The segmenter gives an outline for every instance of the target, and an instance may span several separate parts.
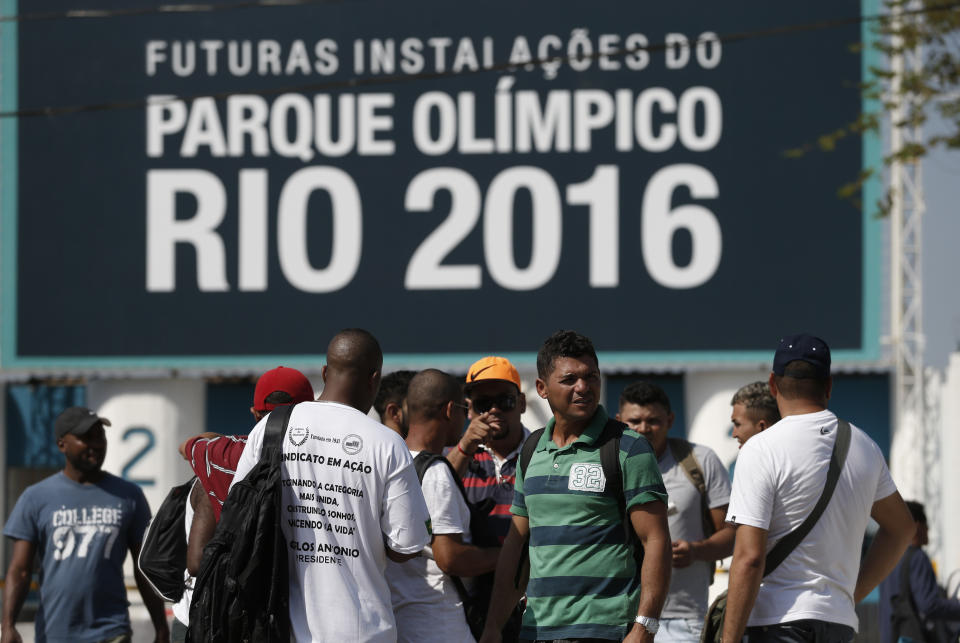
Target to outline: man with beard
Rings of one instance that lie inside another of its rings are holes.
[[[123,569],[127,551],[137,560],[144,532],[150,518],[150,509],[140,487],[102,470],[107,444],[104,426],[111,426],[108,420],[83,407],[70,407],[58,416],[54,426],[57,447],[66,457],[65,469],[26,489],[18,500],[4,529],[4,534],[13,540],[13,556],[6,576],[2,626],[2,643],[22,640],[14,625],[29,588],[35,556],[38,552],[42,563],[40,603],[35,622],[36,640],[49,642],[96,642],[125,643],[132,639]],[[135,580],[156,630],[156,641],[166,641],[169,635],[163,604],[134,564]]]

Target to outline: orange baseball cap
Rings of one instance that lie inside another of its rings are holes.
[[[466,387],[469,388],[471,384],[482,381],[489,380],[498,380],[505,381],[515,384],[519,390],[521,387],[521,383],[518,371],[508,360],[502,357],[494,356],[489,356],[481,359],[474,363],[470,368],[466,377]]]

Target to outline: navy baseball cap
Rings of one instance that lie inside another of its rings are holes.
[[[100,417],[93,411],[86,407],[74,407],[69,407],[56,418],[54,426],[55,432],[55,436],[58,440],[67,434],[83,435],[98,422],[106,426],[112,425],[108,419]]]
[[[815,377],[822,379],[828,378],[830,374],[831,359],[829,347],[824,340],[808,334],[802,333],[782,338],[775,353],[772,370],[775,375],[781,376],[785,375],[794,376],[785,370],[788,364],[797,360],[805,362],[813,366],[815,370]]]

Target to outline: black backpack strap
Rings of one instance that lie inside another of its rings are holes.
[[[831,457],[826,483],[819,499],[812,512],[801,525],[781,539],[766,556],[764,576],[768,575],[779,566],[812,529],[828,505],[837,483],[849,449],[851,438],[851,428],[848,422],[838,418],[838,429]]]
[[[626,517],[626,503],[624,494],[622,472],[619,457],[620,441],[625,425],[613,419],[609,419],[597,440],[600,446],[599,451],[602,469],[606,480],[606,493],[616,498],[622,515]]]
[[[278,462],[282,448],[282,440],[284,436],[295,404],[291,404],[277,407],[267,416],[267,423],[265,428],[261,452],[261,460],[271,462]]]
[[[522,446],[517,468],[519,472],[524,474],[520,477],[525,477],[526,470],[540,440],[545,430],[545,426],[533,432],[527,437]]]
[[[470,505],[464,486],[454,467],[445,456],[438,454],[425,451],[421,451],[414,459],[414,467],[418,477],[418,481],[422,484],[423,478],[427,470],[436,462],[441,461],[446,465],[452,476],[465,501]]]

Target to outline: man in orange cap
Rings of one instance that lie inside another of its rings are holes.
[[[490,507],[485,520],[472,522],[471,529],[474,544],[481,547],[499,547],[503,543],[511,523],[510,507],[513,501],[515,474],[523,442],[530,433],[522,424],[521,416],[527,406],[517,369],[504,357],[488,356],[474,363],[468,372],[464,389],[469,405],[468,416],[470,423],[457,445],[448,452],[447,457],[462,478],[468,501],[477,509]],[[493,585],[493,573],[475,578],[471,592],[483,602],[488,601]],[[514,615],[504,628],[502,635],[504,643],[515,640],[519,632],[519,616],[523,610],[515,610]]]
[[[530,432],[522,426],[521,416],[527,406],[517,369],[504,357],[488,356],[474,363],[469,369],[464,390],[469,403],[468,416],[470,423],[457,445],[447,454],[447,458],[461,476],[470,502],[476,504],[490,498],[496,502],[488,518],[490,545],[502,544],[510,525],[509,508],[513,499],[513,485],[517,461],[523,441]]]

